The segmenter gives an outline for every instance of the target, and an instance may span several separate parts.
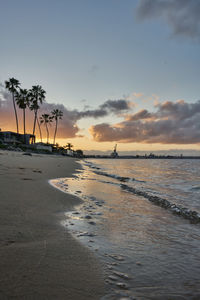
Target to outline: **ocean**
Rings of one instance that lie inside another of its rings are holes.
[[[195,159],[89,159],[80,162],[81,166],[73,178],[60,178],[51,180],[51,184],[65,192],[70,193],[81,198],[83,203],[70,212],[66,212],[62,225],[71,231],[72,235],[97,255],[101,261],[104,268],[107,293],[103,299],[200,299],[200,160]]]

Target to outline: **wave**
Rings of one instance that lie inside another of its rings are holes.
[[[95,171],[93,171],[95,174],[104,176],[112,178],[123,182],[134,181],[135,181],[135,178],[132,178],[120,176],[114,174],[110,174],[106,172],[102,171],[98,171],[102,168],[95,166],[92,162],[86,161],[85,160],[85,165],[86,165],[92,169],[95,169]]]
[[[89,167],[93,169],[94,169],[98,170],[102,168],[96,166],[92,163],[87,161],[84,161],[84,164]]]
[[[147,199],[154,204],[164,208],[170,211],[174,214],[181,216],[186,219],[190,220],[193,223],[200,223],[200,215],[197,211],[191,210],[187,208],[180,206],[170,202],[170,201],[160,197],[151,195],[144,191],[139,190],[129,186],[125,184],[120,184],[121,188],[126,191],[143,197]]]
[[[192,190],[200,190],[200,186],[195,186],[190,189]]]
[[[114,174],[110,174],[102,171],[94,171],[95,174],[104,176],[116,179],[123,182],[127,182],[131,180],[134,181],[136,180],[133,178],[132,179],[128,177],[119,176]]]
[[[119,183],[121,184],[116,184],[118,185],[124,190],[130,193],[135,194],[139,196],[141,196],[147,199],[154,204],[161,207],[166,209],[172,212],[173,214],[178,215],[186,219],[190,220],[191,223],[200,223],[200,214],[196,211],[188,209],[190,208],[183,207],[174,203],[171,202],[159,196],[156,196],[148,193],[142,190],[137,189],[133,187],[128,186],[130,185]],[[115,179],[121,182],[123,182],[127,183],[132,181],[135,182],[140,182],[145,183],[145,181],[138,180],[134,178],[125,177],[113,174],[108,173],[103,171],[98,171],[102,168],[96,167],[92,162],[86,161],[85,160],[85,164],[92,169],[95,174]],[[200,186],[196,186],[191,189],[197,190],[200,190]],[[106,182],[106,183],[110,184],[114,184],[111,182]]]

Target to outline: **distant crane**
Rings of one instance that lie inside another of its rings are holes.
[[[117,144],[116,144],[112,153],[111,154],[112,159],[113,158],[117,158],[118,157],[117,148]]]

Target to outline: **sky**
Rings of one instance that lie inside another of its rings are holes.
[[[4,82],[12,77],[19,79],[22,88],[28,89],[37,84],[41,85],[46,92],[46,101],[39,113],[49,113],[55,108],[61,109],[64,113],[58,127],[57,142],[61,144],[72,143],[76,149],[99,151],[111,151],[117,142],[119,152],[168,150],[173,149],[187,149],[200,150],[200,83],[200,0],[52,0],[14,0],[6,1],[0,0],[0,35],[1,39],[0,56],[0,81],[1,85],[0,102],[0,129],[5,130],[16,130],[13,107],[10,94],[4,90]],[[27,131],[31,132],[33,123],[33,115],[27,111]],[[22,132],[22,113],[19,109],[20,127]],[[54,123],[49,130],[53,138]],[[45,138],[45,127],[42,134]]]

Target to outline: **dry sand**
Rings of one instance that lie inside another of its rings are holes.
[[[64,212],[73,208],[73,206],[79,204],[79,200],[71,195],[65,194],[49,185],[48,179],[71,176],[74,171],[78,166],[74,159],[60,156],[34,154],[30,157],[17,152],[0,151],[0,218],[1,222],[0,233],[0,299],[77,299],[100,299],[104,292],[104,285],[102,271],[96,258],[90,252],[71,236],[67,229],[63,228],[60,223],[64,216]]]

